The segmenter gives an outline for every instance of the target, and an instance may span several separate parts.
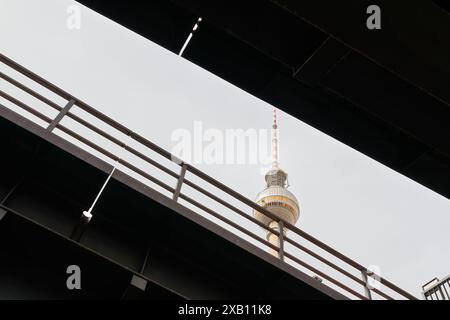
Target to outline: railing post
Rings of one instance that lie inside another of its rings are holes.
[[[360,272],[362,273],[362,280],[364,281],[365,285],[364,284],[365,295],[367,299],[372,300],[371,292],[369,287],[368,280],[367,271],[368,270],[364,269]]]
[[[445,286],[445,284],[448,284],[450,287],[450,281],[448,280],[443,282],[442,283],[442,288],[444,288],[446,294],[449,300],[450,300],[450,296]]]
[[[184,179],[187,168],[187,164],[183,163],[177,184],[176,188],[173,195],[173,199],[174,201],[178,201],[181,189]]]
[[[278,221],[279,233],[279,256],[280,260],[284,261],[284,224],[282,220],[281,219]]]
[[[49,125],[46,130],[50,132],[53,131],[63,118],[69,111],[71,107],[75,104],[76,101],[73,99],[71,99],[66,105],[59,113],[55,118]]]
[[[441,285],[442,284],[438,285],[438,288],[441,294],[443,300],[447,300],[446,299],[444,295],[444,293],[442,289],[443,284]]]

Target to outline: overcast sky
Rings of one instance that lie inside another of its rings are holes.
[[[224,133],[226,129],[270,129],[273,107],[193,64],[80,5],[81,11],[81,29],[72,31],[67,27],[68,7],[77,3],[67,0],[0,0],[0,52],[11,58],[170,151],[176,143],[171,140],[172,132],[183,128],[193,132],[194,121],[202,121],[204,129],[217,129]],[[434,277],[442,278],[450,273],[450,201],[443,197],[281,111],[279,115],[280,139],[280,166],[289,173],[290,189],[299,199],[301,214],[297,226],[362,264],[381,266],[381,275],[419,297],[421,285]],[[214,165],[196,164],[202,170],[253,200],[264,185],[260,164]],[[7,88],[5,81],[0,81],[0,88]]]

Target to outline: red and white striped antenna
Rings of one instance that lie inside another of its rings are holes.
[[[277,128],[278,130],[277,121],[276,108],[274,108],[273,111],[273,116],[272,135],[272,169],[278,169],[278,143]]]

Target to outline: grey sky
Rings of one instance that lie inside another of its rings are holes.
[[[271,127],[272,106],[250,95],[199,67],[85,8],[81,12],[81,30],[69,30],[66,25],[67,8],[76,2],[65,0],[0,0],[0,51],[4,54],[165,148],[170,150],[174,144],[170,139],[173,131],[180,128],[192,130],[194,121],[201,120],[205,129],[253,128],[258,130]],[[280,166],[289,173],[290,189],[300,201],[300,214],[299,227],[362,264],[380,266],[382,275],[419,297],[421,285],[436,276],[443,277],[450,273],[450,201],[283,112],[278,112],[281,143]],[[197,165],[201,169],[251,199],[264,187],[259,165]],[[6,86],[4,81],[0,81],[0,89]]]

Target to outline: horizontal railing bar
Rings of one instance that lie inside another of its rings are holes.
[[[173,194],[176,190],[172,187],[171,187],[160,180],[154,177],[142,170],[134,166],[128,162],[120,158],[119,163],[120,163],[137,173],[168,191]]]
[[[161,170],[166,173],[175,178],[178,178],[179,176],[177,173],[167,168],[150,158],[146,156],[140,152],[134,149],[127,145],[123,148],[126,150],[140,158],[150,164]]]
[[[359,293],[338,281],[332,278],[321,271],[313,267],[307,263],[302,261],[299,259],[293,256],[292,254],[286,252],[285,251],[284,256],[299,264],[308,269],[319,276],[329,281],[334,284],[350,293],[359,298],[363,300],[367,300],[367,298]]]
[[[388,300],[394,300],[394,299],[385,293],[375,288],[372,288],[371,291],[372,291],[383,297]]]
[[[281,234],[278,231],[267,226],[253,217],[247,214],[234,206],[219,198],[203,188],[199,186],[187,179],[184,179],[184,183],[212,199],[230,209],[237,213],[241,216],[254,223],[266,230],[278,236]]]
[[[131,137],[132,138],[138,142],[139,142],[144,145],[168,159],[172,161],[173,161],[178,158],[175,157],[169,152],[163,149],[157,145],[138,134],[134,132],[132,132]],[[178,163],[178,165],[182,166],[182,163]]]
[[[73,99],[77,100],[75,97],[61,89],[29,70],[12,60],[0,53],[0,61],[7,65],[13,69],[24,75],[51,91],[69,101],[69,100]]]
[[[111,126],[120,132],[121,132],[147,147],[151,149],[162,156],[172,161],[176,158],[171,153],[167,151],[136,133],[132,131],[118,122],[98,111],[82,101],[78,100],[76,105],[80,108]]]
[[[106,156],[111,159],[117,162],[120,158],[112,153],[103,148],[99,146],[87,139],[76,133],[70,129],[61,124],[58,124],[56,128],[78,140],[78,141],[83,143],[90,147]]]
[[[1,90],[0,91],[0,96],[4,98],[17,106],[34,115],[40,119],[48,123],[51,123],[52,119],[51,119],[38,111],[32,108],[26,104],[20,101],[6,93]]]
[[[395,285],[391,282],[380,276],[377,276],[376,280],[387,287],[408,299],[413,300],[418,300],[418,298],[412,295],[411,294]],[[367,270],[368,274],[368,277],[371,277],[370,272],[371,271]]]
[[[339,272],[360,284],[364,286],[365,286],[365,282],[358,278],[352,274],[333,263],[315,253],[311,250],[303,246],[286,236],[285,235],[284,240],[288,242],[294,246],[310,255],[329,266]]]
[[[164,166],[152,159],[148,157],[109,134],[93,125],[87,122],[87,121],[72,113],[68,113],[67,116],[71,118],[75,121],[107,139],[112,142],[121,147],[145,161],[173,177],[178,179],[178,174]]]
[[[38,93],[24,85],[12,78],[2,72],[0,72],[0,77],[7,81],[18,88],[36,98],[41,101],[45,103],[54,109],[58,111],[61,111],[62,107],[58,105],[52,101]]]
[[[183,199],[187,201],[202,210],[231,226],[256,240],[270,248],[275,249],[273,250],[278,250],[278,248],[274,245],[258,236],[253,233],[242,227],[236,223],[226,218],[207,207],[201,204],[195,200],[182,193],[180,193],[179,198]]]
[[[173,193],[175,189],[169,186],[158,179],[150,175],[138,168],[132,165],[128,162],[116,156],[110,152],[106,150],[92,142],[60,124],[57,127],[57,128],[81,142],[101,153],[113,160],[123,165],[133,171],[163,188]]]
[[[360,271],[365,270],[365,267],[364,267],[358,263],[342,254],[326,244],[291,224],[287,224],[287,228],[303,238],[307,240],[336,257],[345,262],[356,269]]]
[[[162,156],[172,161],[176,158],[172,154],[167,151],[136,133],[109,117],[102,113],[98,111],[81,100],[77,100],[77,104],[76,105],[80,108],[109,125],[120,132],[128,136],[147,147],[151,149]]]

